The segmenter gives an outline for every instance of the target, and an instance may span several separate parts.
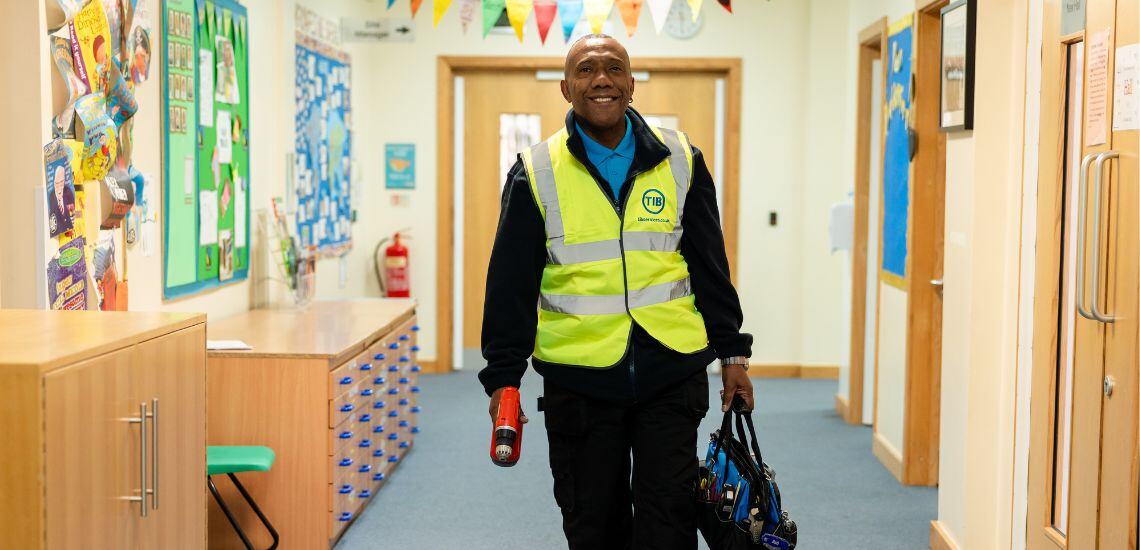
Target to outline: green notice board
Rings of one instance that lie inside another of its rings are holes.
[[[249,263],[250,221],[248,46],[247,9],[231,0],[165,0],[163,4],[164,148],[165,155],[164,200],[164,299],[176,298],[248,277]]]

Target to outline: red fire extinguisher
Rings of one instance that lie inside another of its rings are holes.
[[[401,298],[410,297],[409,258],[408,248],[401,243],[401,235],[398,231],[392,239],[393,243],[384,249],[382,276],[378,265],[377,273],[382,291],[386,297]],[[389,239],[385,238],[379,242],[376,249],[377,253]]]

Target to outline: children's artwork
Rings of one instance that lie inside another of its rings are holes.
[[[352,208],[351,203],[351,110],[350,91],[351,69],[349,55],[332,45],[304,32],[298,32],[296,48],[296,94],[297,102],[295,144],[295,170],[297,197],[296,223],[301,247],[325,256],[341,254],[351,247]]]
[[[69,25],[70,40],[77,73],[91,92],[101,92],[106,89],[105,81],[112,62],[112,41],[111,32],[102,2],[98,0],[88,2]]]
[[[116,246],[113,232],[101,231],[93,253],[93,274],[96,285],[96,294],[100,311],[109,311],[124,310],[125,308],[118,303],[120,293],[118,288],[120,279],[116,262]]]
[[[101,93],[93,93],[82,97],[74,103],[78,117],[75,130],[77,139],[84,143],[81,159],[81,180],[100,180],[108,173],[116,158],[118,151],[116,144],[116,129],[105,108],[106,103]]]
[[[111,229],[119,227],[123,219],[135,203],[135,190],[132,182],[127,174],[119,172],[107,176],[102,179],[99,186],[100,192],[100,229]]]
[[[57,237],[61,234],[73,230],[73,218],[75,210],[75,190],[71,162],[70,150],[64,145],[62,141],[57,139],[48,144],[44,148],[48,211],[48,228],[50,237]]]
[[[56,137],[73,137],[74,103],[80,97],[89,93],[86,84],[78,75],[75,70],[71,49],[71,42],[67,37],[52,35],[49,40],[51,54],[56,70],[52,72],[53,94],[53,109],[52,134]]]
[[[85,259],[85,238],[78,237],[61,246],[57,255],[49,261],[47,269],[49,307],[53,310],[87,310],[87,263]]]
[[[134,95],[133,87],[121,73],[117,65],[112,63],[108,74],[107,89],[105,90],[106,110],[112,121],[116,126],[120,126],[134,115],[138,108],[137,102]]]
[[[127,63],[130,81],[136,84],[140,84],[148,79],[152,49],[150,37],[151,30],[149,22],[150,18],[147,0],[127,0],[128,4],[133,4],[131,11],[131,26],[126,38]]]
[[[53,32],[63,27],[69,23],[80,10],[83,4],[82,0],[47,0],[44,2],[45,8],[45,13],[49,32]]]
[[[888,70],[884,101],[887,115],[886,132],[884,147],[882,237],[882,270],[885,282],[900,288],[905,288],[909,199],[909,167],[911,156],[910,136],[912,63],[912,43],[913,29],[910,15],[891,25],[887,41],[888,53]]]
[[[246,279],[249,267],[248,228],[249,145],[247,123],[249,119],[247,9],[233,0],[166,0],[163,5],[164,51],[154,57],[164,60],[163,73],[166,90],[165,136],[166,177],[162,179],[164,276],[163,295],[168,299],[192,294],[232,281]]]

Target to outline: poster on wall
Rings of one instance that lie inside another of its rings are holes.
[[[249,267],[248,228],[249,159],[249,63],[246,8],[232,0],[165,0],[162,6],[164,36],[163,71],[166,87],[164,127],[166,176],[163,183],[164,233],[164,298],[171,299],[200,292],[226,283],[247,279]]]
[[[411,190],[415,188],[415,145],[408,143],[386,143],[385,148],[385,188],[391,190]]]
[[[341,255],[352,247],[351,227],[353,215],[351,200],[351,102],[350,98],[351,68],[349,55],[338,47],[340,32],[332,32],[337,23],[325,20],[298,5],[297,20],[307,24],[299,24],[296,36],[296,105],[295,130],[296,225],[301,248],[307,252],[325,256]]]
[[[884,144],[882,239],[882,277],[885,282],[899,288],[905,288],[907,250],[907,235],[909,208],[909,169],[911,154],[909,131],[911,118],[912,46],[913,29],[910,15],[891,24],[887,42],[889,64],[884,99],[884,110],[887,114],[886,132]]]

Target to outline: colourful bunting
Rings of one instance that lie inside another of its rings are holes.
[[[496,22],[505,8],[505,0],[483,0],[483,37],[485,38],[489,32],[494,26]]]
[[[604,22],[608,19],[613,7],[614,0],[584,0],[585,13],[590,25],[592,34],[601,34]]]
[[[563,32],[564,42],[569,42],[575,28],[583,13],[583,0],[558,0],[558,11]]]
[[[731,4],[731,0],[718,0],[718,1],[729,13],[733,12]]]
[[[508,19],[520,43],[523,41],[523,27],[533,8],[534,0],[507,0],[506,8]]]
[[[691,10],[692,16],[692,20],[695,21],[699,18],[703,0],[686,0]],[[417,0],[413,0],[414,3]]]
[[[541,42],[544,44],[550,28],[554,20],[557,9],[557,5],[555,0],[535,0],[534,5],[535,15]]]
[[[633,36],[636,30],[641,9],[642,9],[643,0],[618,0],[618,7],[629,37]]]
[[[667,19],[672,2],[672,0],[648,0],[648,7],[653,20],[656,33],[660,34]]]
[[[460,9],[460,16],[463,33],[465,34],[469,25],[474,18],[477,10],[480,6],[482,0],[463,0]]]
[[[411,0],[411,9],[412,17],[414,18],[418,10],[421,5],[423,0]],[[689,1],[692,2],[692,0]]]
[[[433,0],[433,26],[437,28],[444,13],[446,12],[450,5],[452,0]]]

